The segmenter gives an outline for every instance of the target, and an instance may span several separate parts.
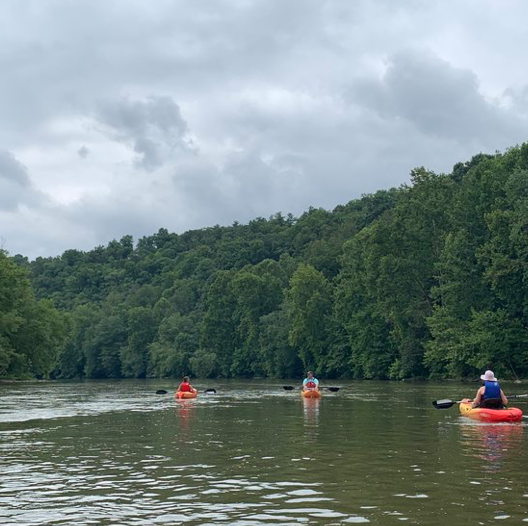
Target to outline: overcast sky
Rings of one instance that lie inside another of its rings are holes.
[[[217,224],[226,225],[279,212],[299,215],[310,206],[331,209],[363,194],[406,183],[411,168],[422,165],[440,173],[478,153],[502,150],[528,139],[527,1],[519,0],[150,0],[1,0],[0,11],[0,248],[31,257],[57,255],[70,247],[87,250],[131,233],[137,239],[163,227],[175,232]]]

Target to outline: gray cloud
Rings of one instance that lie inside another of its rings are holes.
[[[84,145],[80,148],[79,148],[77,152],[80,158],[84,159],[88,156],[90,152],[88,148]]]
[[[0,150],[0,210],[14,212],[22,205],[39,206],[44,198],[39,192],[34,189],[27,172],[27,168],[15,158],[13,154],[5,150]]]
[[[524,27],[528,6],[521,0],[466,2],[347,0],[220,0],[209,3],[161,0],[151,4],[136,0],[106,2],[54,0],[34,9],[34,2],[1,1],[0,70],[9,81],[0,83],[0,166],[0,234],[9,250],[33,256],[54,254],[71,247],[87,249],[128,233],[138,237],[163,227],[177,231],[282,212],[302,213],[308,206],[333,207],[359,195],[405,182],[412,167],[420,164],[441,172],[481,151],[493,152],[528,138],[528,73],[521,67],[528,38]]]
[[[27,173],[27,168],[15,158],[13,154],[5,150],[0,150],[0,179],[11,181],[12,183],[21,187],[26,187],[30,186],[30,180]]]
[[[179,106],[169,97],[151,96],[146,101],[125,99],[107,101],[99,105],[97,119],[109,129],[116,140],[132,145],[133,149],[138,155],[135,164],[147,170],[154,170],[160,167],[175,151],[190,148],[191,144],[188,134],[188,127],[181,115]]]
[[[434,135],[441,139],[460,140],[479,145],[485,148],[492,148],[498,137],[506,137],[510,140],[522,136],[522,128],[527,129],[526,122],[521,125],[516,115],[487,100],[480,91],[478,78],[472,71],[453,67],[448,62],[429,52],[419,52],[414,50],[399,53],[389,58],[386,71],[381,78],[364,80],[352,87],[348,95],[350,101],[368,108],[384,120],[402,119],[424,134]]]
[[[506,102],[512,113],[521,116],[525,119],[528,119],[528,85],[525,85],[521,87],[510,87],[505,90],[504,95]]]

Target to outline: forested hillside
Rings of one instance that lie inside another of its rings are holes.
[[[246,225],[218,226],[176,235],[164,230],[136,242],[129,235],[88,252],[69,250],[56,258],[39,258],[31,263],[21,256],[0,255],[0,376],[75,377],[104,378],[193,375],[299,377],[306,368],[314,368],[320,376],[357,378],[470,377],[490,365],[500,377],[528,376],[528,144],[498,155],[477,155],[469,162],[456,164],[451,174],[435,174],[422,168],[412,171],[410,185],[361,197],[333,210],[311,209],[298,218],[278,214],[270,219],[257,218]],[[25,276],[30,280],[36,299]]]
[[[49,300],[36,301],[27,274],[20,268],[0,249],[0,378],[11,377],[15,378],[28,377],[48,377],[55,367],[66,336],[65,315],[58,312]]]

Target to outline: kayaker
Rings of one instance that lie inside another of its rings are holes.
[[[184,376],[181,383],[178,388],[176,392],[186,392],[197,393],[197,391],[190,383],[190,379],[188,376]]]
[[[492,370],[487,370],[480,378],[484,381],[484,385],[478,389],[476,396],[472,403],[472,407],[495,408],[499,409],[508,405],[508,399],[504,394]]]
[[[319,383],[319,381],[314,377],[314,373],[311,371],[307,371],[307,376],[308,377],[303,380],[303,390],[313,390],[318,389]]]

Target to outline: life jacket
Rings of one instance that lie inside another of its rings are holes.
[[[191,392],[191,387],[189,383],[184,383],[182,382],[179,387],[178,390],[181,392]]]
[[[485,400],[490,399],[501,399],[500,386],[498,382],[494,381],[495,382],[489,381],[485,381],[485,390],[483,395],[483,399]]]
[[[305,388],[309,389],[313,389],[317,388],[317,384],[312,380],[308,380],[304,386]]]

